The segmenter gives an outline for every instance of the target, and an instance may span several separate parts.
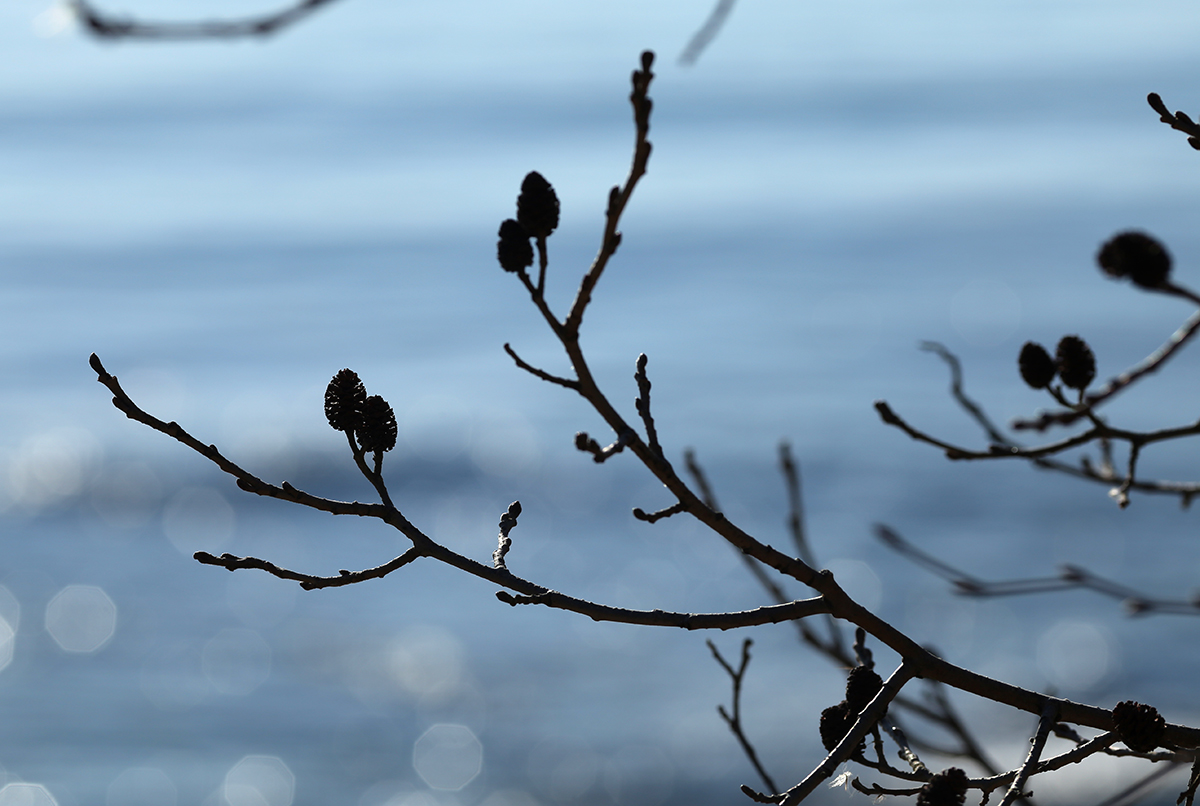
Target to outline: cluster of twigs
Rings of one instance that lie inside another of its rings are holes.
[[[518,367],[540,379],[576,393],[602,417],[614,440],[606,446],[585,433],[576,435],[576,446],[599,463],[621,453],[633,455],[663,486],[669,501],[640,519],[650,522],[686,513],[737,550],[761,582],[771,602],[748,611],[701,614],[620,608],[571,596],[520,577],[510,569],[521,553],[514,537],[522,507],[514,501],[501,516],[498,543],[489,565],[444,547],[403,516],[403,502],[389,493],[383,470],[384,453],[395,443],[394,419],[385,401],[368,398],[356,374],[345,369],[333,378],[326,396],[326,414],[333,428],[345,432],[357,467],[378,493],[379,503],[342,502],[260,479],[178,425],[158,419],[139,408],[95,354],[90,359],[98,380],[112,393],[114,405],[128,417],[170,437],[211,461],[244,491],[335,514],[375,518],[399,530],[412,547],[379,567],[321,577],[291,570],[259,558],[196,553],[197,561],[233,570],[253,568],[314,588],[354,584],[382,577],[425,558],[445,563],[501,588],[496,597],[506,603],[561,608],[596,620],[694,629],[725,630],[778,622],[795,623],[800,639],[851,671],[845,701],[825,711],[819,733],[829,753],[801,780],[784,789],[759,765],[741,720],[739,699],[749,658],[748,641],[736,668],[712,650],[734,683],[733,705],[721,714],[754,763],[768,791],[742,790],[755,801],[791,806],[804,800],[849,760],[902,784],[895,789],[854,780],[855,788],[872,795],[916,796],[926,806],[961,803],[968,788],[988,795],[1003,789],[1002,805],[1026,796],[1030,778],[1103,753],[1182,763],[1195,761],[1200,729],[1167,723],[1150,707],[1127,703],[1115,709],[1073,702],[983,676],[937,656],[848,595],[829,571],[820,570],[804,538],[798,468],[785,445],[780,455],[791,503],[787,522],[795,553],[783,552],[743,530],[722,513],[694,455],[685,457],[687,480],[676,471],[661,444],[652,409],[646,356],[636,359],[636,421],[626,420],[597,384],[580,344],[580,333],[591,298],[621,242],[620,221],[648,163],[653,53],[645,52],[632,76],[631,100],[635,125],[633,159],[627,178],[610,190],[600,246],[565,316],[557,314],[546,299],[548,257],[546,242],[558,225],[558,199],[549,182],[534,172],[525,178],[514,218],[501,224],[497,256],[502,267],[515,275],[565,352],[567,374],[558,374],[527,364],[509,344],[504,346]],[[1028,758],[1007,771],[991,764],[949,704],[946,689],[956,689],[1038,717]],[[910,740],[898,721],[910,716],[939,725],[957,739],[958,747],[945,748]],[[910,429],[916,436],[969,459],[1006,455],[1040,460],[1056,452],[1050,448],[1026,449],[1002,445],[999,451],[974,452],[952,447]],[[925,749],[973,760],[986,774],[973,779],[955,767],[935,774],[919,757]],[[892,649],[901,660],[885,681],[877,673],[868,640]],[[1065,413],[1087,419],[1107,439],[1126,438],[1131,434],[1104,427],[1086,398]],[[1049,734],[1066,738],[1072,748],[1055,756],[1044,757]],[[795,599],[785,594],[783,582],[797,581],[813,590],[811,598]],[[893,767],[885,747],[889,741],[905,765]],[[926,688],[922,699],[907,691],[918,678]],[[842,634],[853,629],[852,645]],[[537,274],[531,277],[536,248]],[[1119,740],[1128,750],[1113,749]]]
[[[951,393],[962,409],[978,424],[990,443],[985,447],[974,449],[952,444],[910,424],[881,399],[874,406],[884,423],[896,427],[914,439],[941,449],[950,460],[1023,459],[1043,468],[1106,484],[1121,509],[1129,505],[1131,491],[1177,495],[1185,508],[1200,491],[1200,482],[1144,479],[1137,476],[1138,460],[1146,446],[1200,435],[1200,420],[1143,432],[1117,426],[1101,414],[1100,407],[1154,373],[1196,337],[1200,329],[1200,295],[1169,279],[1170,257],[1163,246],[1145,233],[1128,232],[1116,235],[1101,248],[1097,259],[1104,272],[1113,278],[1127,277],[1142,289],[1185,300],[1199,307],[1163,345],[1140,362],[1091,391],[1087,391],[1095,375],[1094,358],[1088,345],[1076,336],[1067,336],[1060,342],[1056,360],[1037,344],[1028,342],[1020,353],[1020,374],[1031,387],[1044,390],[1059,408],[1014,420],[1012,430],[1040,432],[1087,423],[1082,431],[1040,445],[1025,446],[996,425],[977,402],[968,397],[963,389],[961,368],[957,358],[939,344],[927,342],[922,347],[943,357],[952,372]],[[1056,458],[1072,450],[1095,444],[1100,458],[1098,465],[1085,455],[1072,463]],[[1124,471],[1116,469],[1113,458],[1113,444],[1128,445]],[[1069,389],[1078,392],[1075,402],[1068,399]],[[1063,379],[1060,384],[1053,383],[1056,373]]]

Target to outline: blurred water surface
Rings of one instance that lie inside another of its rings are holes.
[[[525,506],[508,564],[519,574],[573,594],[631,607],[715,611],[764,603],[732,552],[680,517],[648,527],[627,514],[668,504],[659,485],[624,456],[598,468],[572,448],[573,433],[603,426],[579,401],[516,370],[500,348],[509,341],[531,362],[565,374],[566,363],[516,282],[494,264],[495,235],[529,169],[549,177],[562,200],[563,222],[551,241],[550,299],[563,312],[598,243],[607,189],[625,176],[632,137],[627,81],[641,49],[658,50],[650,169],[624,219],[624,241],[587,314],[583,343],[608,394],[632,418],[634,359],[647,352],[661,439],[672,461],[696,447],[728,516],[775,545],[786,545],[775,446],[786,437],[801,460],[814,551],[852,591],[917,638],[987,675],[1104,705],[1128,698],[1155,702],[1171,721],[1196,721],[1194,624],[1186,619],[1126,620],[1116,603],[1083,594],[1001,601],[965,601],[872,541],[870,524],[883,520],[945,559],[989,578],[1048,573],[1067,561],[1162,595],[1187,597],[1199,570],[1192,514],[1147,497],[1120,513],[1101,489],[1012,465],[956,466],[879,424],[870,402],[883,396],[914,422],[971,445],[983,439],[947,397],[945,367],[916,343],[936,338],[964,358],[969,387],[1001,422],[1043,404],[1015,375],[1020,344],[1082,333],[1107,377],[1156,348],[1189,311],[1101,279],[1092,264],[1097,245],[1119,228],[1144,227],[1169,243],[1184,281],[1194,281],[1197,156],[1145,106],[1147,91],[1194,108],[1196,8],[1186,1],[993,3],[742,3],[695,68],[673,61],[710,9],[701,3],[392,3],[345,0],[267,43],[101,44],[83,37],[46,0],[12,0],[0,9],[0,423],[0,695],[5,715],[0,760],[11,803],[446,805],[730,802],[754,777],[713,710],[729,687],[698,635],[614,626],[497,602],[490,586],[426,562],[366,585],[313,593],[255,572],[225,573],[191,561],[194,550],[254,554],[315,574],[379,564],[405,549],[391,530],[247,497],[197,457],[119,415],[85,363],[94,350],[146,410],[183,425],[259,475],[333,497],[371,499],[320,407],[328,377],[348,365],[396,408],[402,438],[385,465],[394,498],[413,522],[461,553],[487,560],[501,512],[516,498]],[[792,783],[818,760],[817,715],[841,696],[838,670],[798,648],[788,626],[757,629],[744,719],[777,778]],[[1196,358],[1184,355],[1147,392],[1112,407],[1139,427],[1187,421],[1176,402],[1195,397]],[[962,700],[1002,764],[1020,761],[1032,719]],[[1040,802],[1095,802],[1133,772],[1097,763],[1068,781],[1039,783]],[[256,11],[248,4],[132,0],[113,10],[168,18]],[[1149,473],[1187,478],[1191,451],[1167,448],[1142,460]],[[721,650],[736,655],[739,636],[717,635]]]

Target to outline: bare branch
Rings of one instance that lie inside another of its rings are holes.
[[[178,22],[145,22],[130,18],[120,18],[101,11],[85,0],[70,0],[68,6],[80,21],[85,31],[99,38],[112,40],[129,39],[156,40],[188,40],[229,39],[270,36],[302,20],[323,6],[331,4],[336,0],[301,0],[280,10],[244,19]]]
[[[724,26],[733,8],[735,0],[719,0],[706,20],[689,41],[679,58],[679,63],[686,66],[694,65],[701,54],[716,37]]]
[[[756,750],[745,734],[741,722],[740,704],[742,685],[750,657],[751,639],[744,639],[742,647],[741,660],[737,669],[733,668],[722,656],[711,639],[706,642],[714,657],[730,677],[732,686],[731,710],[727,711],[723,706],[718,706],[718,713],[734,735],[746,756],[762,780],[769,791],[777,791],[778,788],[759,760]]]
[[[511,347],[509,343],[504,343],[504,349],[514,361],[518,367],[543,380],[552,383],[577,391],[579,390],[579,385],[577,381],[572,380],[552,375],[527,363],[517,355]]]
[[[1163,123],[1168,124],[1171,128],[1189,135],[1188,142],[1194,149],[1200,150],[1200,125],[1192,121],[1190,117],[1181,111],[1172,114],[1157,93],[1150,93],[1147,98],[1149,105],[1160,115],[1160,119]]]
[[[1019,769],[999,806],[1011,806],[1019,798],[1027,797],[1029,793],[1024,791],[1028,779],[1033,775],[1038,764],[1047,739],[1056,720],[1058,711],[1057,701],[1048,698],[1040,716],[1038,729],[1032,741],[1029,753],[1025,761]]]
[[[358,572],[343,570],[336,577],[325,577],[303,574],[279,567],[273,563],[253,557],[239,557],[226,553],[218,557],[206,552],[196,552],[192,557],[203,564],[223,567],[232,572],[239,569],[259,569],[279,578],[300,582],[301,587],[308,590],[342,586],[359,583],[367,580],[381,578],[423,556],[415,547],[385,564]]]
[[[950,582],[958,593],[969,596],[992,597],[1058,592],[1075,589],[1088,589],[1122,602],[1130,615],[1168,614],[1185,615],[1200,615],[1200,599],[1191,601],[1158,599],[1104,578],[1076,565],[1064,565],[1057,577],[1039,577],[990,582],[971,575],[927,553],[884,524],[876,524],[875,535],[889,547]]]

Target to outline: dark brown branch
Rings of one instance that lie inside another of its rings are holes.
[[[1189,135],[1188,142],[1194,149],[1200,150],[1200,125],[1192,121],[1190,117],[1181,111],[1172,114],[1157,93],[1150,93],[1147,98],[1148,103],[1160,116],[1160,120],[1174,129]]]
[[[1054,425],[1069,425],[1079,420],[1086,411],[1090,411],[1146,376],[1155,372],[1170,358],[1191,340],[1200,329],[1200,311],[1197,311],[1160,347],[1132,368],[1111,379],[1102,387],[1084,396],[1078,409],[1044,413],[1033,419],[1019,419],[1013,422],[1013,428],[1020,430],[1030,430],[1043,431]],[[1179,286],[1168,283],[1154,290],[1183,298],[1200,304],[1200,297],[1189,290]]]
[[[735,0],[719,0],[706,20],[689,41],[679,58],[679,63],[686,66],[694,64],[702,53],[719,33],[724,26],[733,8]]]
[[[718,706],[718,713],[734,735],[746,756],[762,780],[769,791],[777,791],[778,788],[759,760],[756,750],[745,734],[741,722],[740,704],[742,685],[750,657],[751,639],[744,639],[742,647],[741,660],[737,669],[733,668],[722,656],[711,639],[706,642],[714,657],[730,677],[732,688],[731,708],[728,712],[723,706]]]
[[[1011,806],[1016,800],[1026,797],[1032,793],[1025,793],[1025,786],[1028,780],[1038,765],[1047,740],[1058,714],[1057,702],[1052,699],[1047,699],[1040,718],[1038,728],[1032,741],[1030,750],[1026,759],[1019,769],[999,806]]]
[[[79,20],[85,31],[101,39],[186,40],[225,39],[269,36],[302,20],[323,6],[330,4],[336,0],[303,0],[278,11],[237,20],[192,21],[188,22],[145,22],[130,18],[121,18],[102,12],[85,0],[70,0],[69,7]]]
[[[1200,786],[1200,755],[1193,762],[1188,783],[1185,789],[1178,797],[1176,802],[1176,806],[1193,806],[1197,791]]]
[[[503,570],[507,570],[505,558],[511,547],[512,542],[510,536],[510,532],[517,524],[517,520],[521,512],[521,506],[519,501],[514,501],[500,518],[499,526],[498,547],[493,554],[493,567]]]
[[[511,347],[509,343],[504,343],[504,349],[514,361],[518,367],[543,380],[552,383],[577,391],[579,388],[578,382],[568,379],[552,375],[527,363],[517,355]]]
[[[639,180],[645,173],[652,146],[648,140],[649,120],[652,104],[647,92],[654,75],[651,69],[655,55],[650,51],[644,51],[641,57],[641,69],[634,71],[632,78],[633,88],[630,97],[634,112],[636,134],[633,159],[629,174],[623,187],[614,186],[610,192],[604,232],[600,249],[590,268],[584,276],[571,309],[564,323],[565,330],[572,340],[577,338],[584,314],[592,293],[609,260],[618,248],[621,238],[618,228],[620,219]]]
[[[935,446],[944,451],[947,458],[954,460],[980,460],[1004,458],[1033,459],[1054,455],[1095,440],[1102,435],[1102,429],[1095,427],[1079,434],[1056,442],[1033,448],[1020,448],[1012,445],[994,444],[986,451],[975,451],[950,444],[917,429],[909,424],[896,414],[884,400],[877,400],[874,405],[883,422],[898,428],[915,440]]]
[[[648,446],[661,457],[664,453],[659,443],[654,421],[651,413],[650,400],[650,394],[651,384],[646,373],[647,357],[643,352],[637,359],[635,377],[639,390],[639,395],[635,402],[635,407],[646,428]]]
[[[651,513],[646,513],[642,508],[634,508],[632,514],[636,519],[650,523],[654,523],[661,519],[685,512],[686,508],[683,504],[678,503],[671,506]]]
[[[298,581],[303,589],[309,590],[350,585],[373,579],[379,579],[423,556],[415,547],[385,564],[358,572],[343,570],[336,577],[325,577],[303,574],[279,567],[273,563],[253,557],[239,557],[226,553],[218,557],[206,552],[197,552],[193,555],[194,559],[203,564],[223,567],[230,571],[241,569],[258,569],[282,579]]]
[[[877,524],[874,530],[876,535],[884,544],[951,583],[959,594],[980,597],[995,597],[1058,592],[1075,589],[1088,589],[1122,602],[1131,615],[1165,614],[1188,615],[1200,615],[1200,601],[1190,601],[1157,599],[1097,575],[1077,565],[1064,565],[1057,577],[1039,577],[1000,581],[985,581],[932,556],[901,536],[887,525]]]
[[[823,782],[833,775],[839,765],[851,757],[870,730],[874,727],[885,712],[889,703],[894,699],[905,684],[920,672],[906,659],[887,680],[876,695],[860,713],[853,726],[838,744],[816,768],[802,781],[787,791],[780,802],[782,806],[794,806],[804,800]]]
[[[828,612],[828,607],[819,597],[796,601],[781,605],[771,605],[745,611],[714,613],[682,613],[657,610],[649,611],[635,611],[577,600],[555,591],[547,591],[531,595],[513,595],[505,591],[498,591],[497,598],[510,605],[536,604],[576,612],[598,621],[657,626],[676,627],[689,630],[713,629],[726,630],[794,620]]]

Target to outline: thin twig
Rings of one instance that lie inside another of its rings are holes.
[[[725,24],[733,8],[735,0],[718,0],[715,6],[703,24],[690,39],[679,58],[679,63],[686,66],[694,65],[701,54],[716,37]]]
[[[120,18],[103,12],[84,0],[70,0],[68,6],[88,33],[102,39],[189,40],[222,39],[256,37],[266,37],[302,20],[323,6],[330,4],[336,0],[303,0],[280,10],[258,16],[235,20],[192,21],[186,22],[145,22],[130,18]]]
[[[877,524],[874,533],[886,545],[951,583],[959,594],[978,597],[994,597],[1058,592],[1075,589],[1088,589],[1122,602],[1130,615],[1166,614],[1185,615],[1200,615],[1200,598],[1190,601],[1158,599],[1102,577],[1076,565],[1064,565],[1057,577],[1040,577],[998,581],[985,581],[932,556],[901,536],[887,525]]]
[[[1037,730],[1031,742],[1031,746],[1028,756],[1018,771],[999,806],[1011,806],[1017,799],[1027,797],[1030,793],[1025,793],[1025,787],[1030,777],[1034,774],[1049,735],[1057,717],[1058,711],[1057,701],[1048,698],[1042,712]]]
[[[1172,114],[1157,93],[1150,93],[1147,98],[1148,103],[1160,116],[1160,120],[1174,129],[1189,135],[1188,142],[1194,149],[1200,150],[1200,125],[1192,121],[1190,117],[1181,111]]]
[[[504,343],[504,349],[517,365],[518,367],[543,380],[552,383],[577,391],[579,387],[578,381],[568,379],[559,377],[546,372],[527,363],[513,350],[509,343]]]
[[[769,791],[777,791],[777,787],[761,763],[754,747],[745,734],[741,722],[740,700],[743,680],[750,658],[751,639],[744,639],[742,647],[741,660],[737,669],[733,668],[723,657],[711,639],[706,642],[714,657],[731,679],[732,689],[731,710],[727,711],[723,706],[718,706],[718,712],[736,738],[744,753],[763,781]]]

